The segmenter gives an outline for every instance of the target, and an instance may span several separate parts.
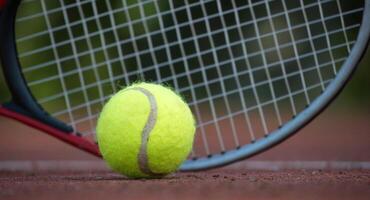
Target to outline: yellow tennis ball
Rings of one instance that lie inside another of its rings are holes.
[[[194,118],[187,104],[175,93],[170,89],[160,85],[147,83],[138,83],[123,89],[113,96],[105,105],[99,117],[97,125],[97,138],[100,151],[103,157],[110,167],[115,171],[123,174],[131,178],[142,178],[161,177],[172,172],[176,171],[189,154],[192,148],[195,131],[195,123]]]

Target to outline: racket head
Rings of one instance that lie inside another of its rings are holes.
[[[194,155],[182,165],[181,170],[197,170],[220,166],[242,159],[249,157],[265,150],[281,142],[296,132],[310,121],[324,109],[331,102],[344,86],[350,77],[361,58],[368,44],[370,23],[369,8],[370,6],[369,1],[365,1],[361,25],[358,31],[358,35],[352,47],[350,52],[333,79],[325,83],[325,88],[320,95],[315,96],[313,101],[306,105],[304,109],[297,111],[296,115],[290,115],[291,118],[283,120],[269,132],[265,132],[254,138],[249,138],[249,142],[243,142],[238,144],[234,144],[229,147],[220,147],[216,150],[206,150],[200,156]],[[30,67],[21,64],[23,59],[19,50],[19,41],[17,44],[17,35],[15,26],[16,22],[17,11],[22,1],[17,0],[13,1],[8,1],[1,20],[1,57],[4,73],[13,98],[12,103],[3,105],[0,109],[0,113],[42,130],[67,142],[96,155],[100,155],[93,140],[84,138],[84,133],[57,117],[42,105],[34,90],[30,89],[30,80],[25,77],[25,67]],[[166,83],[172,86],[180,93],[188,97],[188,100],[195,114],[199,124],[197,134],[198,140],[203,142],[196,143],[196,150],[203,147],[212,149],[212,147],[208,147],[205,141],[208,135],[213,135],[211,140],[215,141],[217,137],[223,137],[223,135],[219,136],[214,132],[231,132],[230,125],[239,120],[229,116],[236,116],[238,112],[216,115],[216,119],[209,121],[202,119],[207,117],[210,113],[219,111],[217,106],[216,97],[228,101],[222,96],[229,94],[227,86],[214,95],[211,94],[212,90],[211,86],[209,86],[207,93],[208,97],[197,99],[197,91],[191,93],[188,85],[183,87],[178,83],[176,84],[179,75],[169,73],[161,78],[150,75],[145,75],[145,70],[155,73],[155,69],[175,70],[172,68],[177,64],[169,60],[166,64],[162,65],[159,60],[147,68],[138,65],[135,69],[138,73],[136,74],[131,71],[131,75],[119,74],[120,79],[126,79],[125,85],[138,80],[146,80],[150,76],[150,80],[159,83]],[[211,70],[222,69],[222,66],[217,66],[217,63],[223,64],[221,56],[217,59],[217,50],[202,50],[202,43],[199,42],[197,59],[204,62],[197,67],[201,69]],[[197,8],[206,14],[207,5],[197,6],[191,7],[198,4],[195,2],[188,2],[190,6],[173,4],[163,6],[164,13],[171,13],[171,10],[182,11],[181,7],[185,8],[184,12]],[[183,63],[188,66],[185,70],[186,78],[195,79],[200,78],[193,75],[199,71],[191,67],[190,58],[192,54],[188,55],[185,51],[183,57]],[[207,33],[218,32],[211,27],[211,17],[203,17],[205,28],[200,33],[189,31],[193,34],[193,38],[200,39],[199,35],[207,35]],[[199,85],[206,87],[215,83],[213,79],[210,80],[204,79],[200,83],[195,81],[190,86],[199,88]],[[204,52],[209,53],[218,61],[214,65],[205,63],[208,61],[202,57]],[[204,111],[201,104],[205,101],[211,102],[211,111]],[[180,24],[184,22],[177,21],[177,14],[168,16],[173,18],[172,20],[174,24],[167,26],[177,28],[176,23]],[[141,61],[140,52],[146,52],[138,47],[136,47],[139,52],[134,53],[137,61]],[[180,41],[171,42],[171,36],[168,36],[167,43],[178,45],[186,45]],[[187,24],[202,22],[202,18],[192,19],[188,19]],[[253,7],[264,6],[268,9],[265,3],[261,3],[249,2]],[[255,46],[265,41],[257,36],[251,39],[256,41]],[[105,102],[115,89],[111,88],[108,93],[103,96]],[[216,36],[208,36],[210,41],[217,45]],[[162,25],[159,24],[159,30],[167,30],[164,20]],[[240,72],[248,75],[248,70],[252,70],[253,66],[247,66],[250,68]],[[172,50],[164,44],[162,45],[168,54]],[[228,59],[233,63],[237,63],[237,59],[232,56]],[[242,81],[235,72],[229,77],[238,79]],[[75,7],[73,3],[66,3],[65,7],[70,8]],[[151,37],[150,30],[146,30],[146,37]],[[228,107],[223,104],[233,104],[226,101],[219,107]],[[229,120],[226,126],[222,125],[224,119]],[[259,20],[257,12],[253,13],[255,19]],[[258,87],[250,81],[250,85],[254,89]],[[250,112],[249,110],[242,110],[241,115]],[[158,5],[157,12],[162,12],[162,7]],[[128,19],[125,23],[129,26],[133,26]],[[136,40],[140,36],[132,36],[131,40]],[[129,8],[135,8],[135,5],[124,5]],[[211,1],[207,1],[203,4],[213,5]],[[251,7],[246,4],[241,7],[247,9]],[[142,20],[132,17],[132,21],[140,21]],[[176,29],[175,34],[184,33]],[[176,49],[172,52],[182,52],[181,47],[180,50]],[[247,129],[243,129],[243,134],[247,134]],[[228,127],[223,130],[216,131],[217,127],[221,129]],[[218,82],[223,82],[224,79],[219,78]],[[242,43],[249,39],[244,37]],[[228,22],[220,22],[215,26]],[[255,103],[256,108],[262,107]],[[260,28],[257,24],[255,31]],[[230,14],[231,12],[226,10],[225,13]],[[200,70],[203,74],[208,72]],[[260,114],[265,112],[262,108]],[[131,31],[135,33],[135,27]],[[153,41],[147,43],[153,45]],[[227,41],[228,45],[233,41]],[[284,64],[280,64],[279,67],[284,66]],[[232,108],[228,108],[225,110],[232,110]],[[210,16],[218,15],[213,13]],[[236,0],[234,6],[238,4]],[[273,36],[275,31],[271,31]],[[162,38],[166,38],[164,33]],[[264,67],[268,68],[264,62]],[[263,52],[264,48],[259,50]],[[140,78],[131,78],[135,76]],[[67,31],[63,32],[68,35]],[[239,10],[235,11],[239,14]],[[63,10],[62,14],[66,14]],[[153,32],[158,33],[154,29]],[[156,48],[154,46],[148,48]],[[244,55],[249,59],[248,55]],[[130,31],[129,28],[125,31]]]

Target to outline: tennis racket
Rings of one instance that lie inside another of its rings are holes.
[[[181,170],[198,170],[225,165],[257,154],[277,144],[292,135],[318,115],[335,97],[345,85],[366,50],[370,31],[370,1],[324,0],[270,0],[260,1],[242,0],[218,1],[212,0],[152,1],[39,0],[9,0],[1,2],[0,45],[3,70],[13,100],[0,106],[0,114],[31,126],[92,154],[100,157],[95,138],[95,124],[103,105],[118,89],[138,81],[147,81],[169,85],[184,97],[189,104],[197,120],[197,130],[193,150],[187,161],[181,166]]]

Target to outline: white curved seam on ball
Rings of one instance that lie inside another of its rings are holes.
[[[139,167],[141,171],[142,172],[148,175],[155,176],[162,175],[154,172],[150,169],[149,164],[147,152],[147,146],[150,134],[154,127],[157,119],[157,103],[155,98],[153,94],[149,91],[143,88],[131,88],[134,90],[138,91],[142,93],[148,98],[150,106],[150,112],[146,123],[143,129],[141,136],[141,141],[140,150],[138,156],[138,161]]]

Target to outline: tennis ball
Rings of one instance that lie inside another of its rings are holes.
[[[175,93],[170,89],[161,85],[146,83],[138,83],[125,88],[114,95],[110,99],[103,108],[98,120],[97,127],[97,139],[99,148],[103,157],[110,167],[115,171],[123,174],[131,178],[154,178],[161,177],[175,171],[187,157],[191,151],[195,132],[195,123],[194,118],[187,104]]]

